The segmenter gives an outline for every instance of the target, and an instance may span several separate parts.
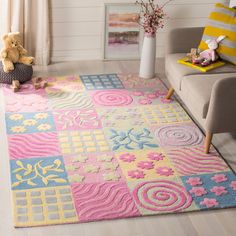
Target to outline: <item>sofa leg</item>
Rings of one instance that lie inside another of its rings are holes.
[[[168,92],[165,98],[168,99],[170,99],[174,92],[174,89],[171,87],[168,91]]]
[[[212,133],[207,131],[206,134],[205,143],[204,147],[205,146],[204,152],[206,153],[204,154],[208,154],[209,152],[210,147],[213,135]]]

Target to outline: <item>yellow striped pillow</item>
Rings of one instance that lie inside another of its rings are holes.
[[[204,30],[203,36],[201,42],[199,46],[199,49],[204,50],[208,48],[207,44],[204,42],[208,39],[216,39],[218,36],[223,35],[227,36],[224,40],[220,42],[217,52],[220,57],[221,58],[230,62],[236,65],[236,9],[230,8],[221,4],[222,3],[216,3],[214,9],[211,13],[208,20],[207,24]]]

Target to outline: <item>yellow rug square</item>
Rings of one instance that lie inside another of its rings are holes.
[[[115,155],[118,161],[123,173],[128,181],[145,180],[161,179],[166,178],[172,177],[178,175],[174,167],[168,158],[164,150],[160,148],[157,148],[152,150],[148,150],[124,152],[120,152]]]

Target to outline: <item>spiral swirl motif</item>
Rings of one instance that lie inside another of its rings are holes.
[[[133,100],[131,96],[126,91],[122,90],[108,90],[104,91],[98,91],[93,94],[93,100],[96,104],[106,106],[125,106],[131,104]]]
[[[193,146],[201,144],[203,140],[203,136],[201,132],[195,127],[194,126],[174,125],[168,125],[170,126],[165,126],[160,128],[155,131],[155,135],[157,139],[159,139],[161,145],[164,146]]]
[[[137,205],[144,209],[157,212],[176,212],[181,211],[189,207],[192,202],[192,198],[190,194],[186,190],[184,187],[175,182],[170,181],[166,180],[158,180],[154,181],[143,182],[137,185],[137,186],[133,191],[133,195]]]

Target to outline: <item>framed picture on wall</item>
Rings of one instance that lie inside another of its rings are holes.
[[[229,6],[233,8],[236,8],[236,0],[230,0]]]
[[[104,7],[105,7],[105,19],[104,42],[104,59],[110,60],[135,59],[139,59],[140,49],[140,27],[138,23],[139,10],[137,6],[134,4],[105,3]]]

